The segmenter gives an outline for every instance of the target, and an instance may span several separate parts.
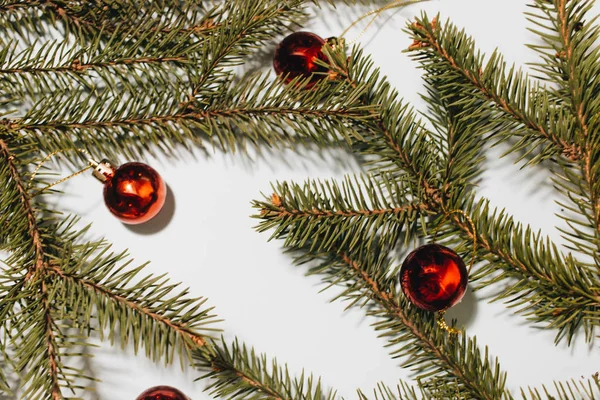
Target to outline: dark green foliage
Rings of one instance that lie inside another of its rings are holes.
[[[266,356],[256,354],[254,350],[236,340],[230,345],[225,344],[223,339],[215,347],[209,350],[210,354],[205,354],[206,350],[202,349],[197,351],[195,356],[197,369],[206,373],[201,379],[208,379],[209,385],[207,389],[213,396],[229,399],[262,399],[266,398],[316,400],[331,400],[336,398],[336,394],[330,390],[326,392],[319,379],[302,374],[299,378],[292,378],[286,367],[279,365],[275,359],[269,361]]]
[[[125,252],[113,252],[107,241],[87,241],[84,230],[75,229],[76,218],[60,215],[49,205],[48,196],[61,196],[55,189],[34,197],[35,191],[57,178],[44,170],[29,183],[34,166],[49,152],[85,148],[97,157],[122,155],[133,158],[157,152],[172,153],[176,147],[213,146],[222,151],[242,151],[248,146],[284,147],[312,141],[321,147],[339,145],[357,152],[368,167],[367,173],[340,181],[279,182],[256,206],[260,230],[270,230],[299,261],[331,287],[341,289],[335,297],[375,318],[374,328],[388,340],[391,353],[417,377],[415,388],[401,382],[395,390],[379,385],[372,395],[380,400],[432,398],[511,399],[499,363],[466,332],[454,337],[437,327],[434,315],[414,308],[402,297],[398,283],[399,259],[415,242],[435,239],[455,247],[463,257],[475,253],[480,264],[472,276],[483,287],[510,279],[514,284],[498,296],[538,325],[557,330],[557,339],[569,342],[582,331],[591,342],[600,320],[600,220],[599,49],[595,46],[600,34],[595,18],[589,16],[592,0],[533,0],[534,11],[527,15],[544,44],[532,46],[542,57],[535,69],[550,86],[532,81],[515,67],[508,67],[499,53],[484,58],[466,32],[423,15],[407,27],[415,42],[409,50],[424,72],[428,110],[424,118],[400,97],[361,49],[328,48],[330,76],[309,91],[301,79],[285,86],[263,74],[236,75],[234,68],[244,63],[249,56],[306,19],[308,0],[227,0],[202,3],[196,0],[119,1],[0,0],[0,250],[8,253],[0,274],[0,392],[15,391],[26,400],[78,398],[95,380],[73,358],[90,357],[89,335],[141,351],[153,361],[194,366],[206,378],[211,395],[231,399],[284,399],[333,400],[338,395],[311,374],[293,378],[284,365],[257,354],[249,345],[214,338],[216,318],[203,299],[194,299],[165,276],[144,275]],[[530,164],[546,161],[558,166],[554,184],[563,195],[570,254],[483,199],[476,201],[476,186],[482,170],[482,146],[486,140],[507,141]],[[522,390],[522,398],[595,398],[600,392],[596,375],[589,381],[556,383],[553,395],[546,388]],[[470,215],[476,226],[476,234],[461,215],[444,216],[457,208]],[[82,161],[79,154],[65,153],[65,160],[77,166]],[[15,371],[21,380],[16,388],[9,378]]]

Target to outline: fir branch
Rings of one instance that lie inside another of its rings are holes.
[[[315,379],[312,375],[307,377],[303,374],[298,378],[292,378],[285,367],[280,366],[276,360],[268,361],[266,355],[257,355],[254,350],[236,340],[229,346],[222,340],[209,349],[200,350],[195,353],[196,367],[206,373],[199,379],[207,379],[211,381],[207,389],[213,396],[232,400],[259,399],[267,398],[278,400],[332,400],[336,397],[333,391],[324,392],[319,379]]]
[[[428,120],[432,123],[434,130],[433,134],[437,136],[436,141],[440,146],[439,153],[444,155],[444,167],[442,187],[445,193],[460,191],[463,188],[475,186],[483,169],[483,143],[485,135],[494,129],[493,117],[490,112],[489,108],[483,101],[470,98],[468,94],[462,92],[453,87],[448,87],[436,70],[429,69],[425,66],[426,75],[425,79],[427,94],[422,96],[428,105]]]
[[[209,87],[211,82],[219,82],[228,77],[231,72],[223,72],[223,67],[237,65],[243,61],[242,57],[249,54],[250,50],[255,49],[268,40],[285,31],[289,25],[296,25],[307,16],[301,8],[307,0],[293,0],[283,3],[276,0],[234,0],[226,3],[222,11],[225,17],[221,22],[223,26],[221,34],[208,39],[204,44],[210,57],[206,57],[201,60],[201,69],[204,73],[194,81],[188,102],[182,105],[182,109],[186,109]]]
[[[56,340],[54,329],[54,322],[51,316],[51,294],[47,289],[46,284],[43,279],[35,283],[36,295],[32,296],[27,305],[21,309],[13,327],[16,331],[14,347],[16,349],[17,369],[24,372],[22,377],[24,389],[23,396],[28,399],[37,400],[45,399],[62,400],[63,397],[59,381],[62,374],[62,363],[58,355],[58,344]]]
[[[149,2],[140,2],[131,0],[116,2],[102,0],[80,1],[46,0],[31,0],[17,1],[7,0],[0,3],[0,10],[5,18],[10,18],[16,14],[27,15],[32,23],[35,19],[38,25],[49,24],[54,27],[58,21],[62,22],[66,35],[83,36],[94,36],[99,34],[111,34],[122,27],[133,27],[151,18],[154,23],[171,22],[172,28],[153,26],[148,29],[153,32],[172,33],[192,33],[199,36],[210,34],[216,28],[210,22],[215,10],[207,10],[202,3],[195,1],[162,0]],[[186,21],[193,21],[190,25],[184,25]]]
[[[541,54],[545,64],[537,64],[537,68],[546,75],[547,79],[559,87],[554,92],[569,109],[577,122],[578,140],[584,144],[584,152],[580,165],[581,174],[577,174],[569,164],[561,165],[563,173],[554,179],[557,188],[570,200],[570,204],[560,204],[581,218],[562,217],[570,227],[570,231],[563,230],[566,239],[573,244],[573,248],[591,257],[595,262],[595,267],[600,269],[600,188],[597,162],[598,156],[594,139],[589,140],[591,123],[592,131],[596,130],[596,116],[600,108],[600,102],[595,98],[600,88],[600,52],[595,44],[600,35],[600,30],[595,24],[597,16],[586,22],[587,17],[594,2],[585,0],[577,1],[554,0],[550,2],[537,0],[534,5],[540,14],[528,13],[529,19],[538,29],[530,29],[539,35],[545,43],[543,46],[531,46]]]
[[[440,158],[437,146],[431,134],[417,117],[415,111],[408,105],[398,101],[398,94],[385,79],[381,78],[379,69],[375,69],[371,60],[363,55],[361,50],[355,48],[351,56],[347,58],[344,51],[326,51],[330,59],[332,74],[339,80],[347,83],[348,87],[361,90],[358,100],[364,107],[376,107],[365,119],[355,121],[353,125],[355,132],[351,136],[353,149],[372,160],[375,155],[374,172],[385,171],[397,174],[408,173],[416,187],[422,186],[424,202],[438,198],[442,195],[438,188],[439,178],[436,172],[442,168],[443,162]]]
[[[598,289],[596,276],[577,262],[570,256],[563,256],[557,246],[539,232],[535,233],[530,227],[521,225],[503,211],[490,209],[489,202],[484,199],[475,204],[471,203],[465,208],[477,226],[477,239],[481,249],[480,256],[488,262],[475,274],[474,279],[484,279],[479,283],[479,287],[488,286],[506,278],[513,278],[517,281],[498,295],[498,299],[509,299],[513,307],[533,320],[545,324],[549,328],[558,329],[556,342],[564,338],[570,343],[577,332],[579,327],[583,327],[588,341],[593,340],[600,313],[600,293]],[[456,217],[453,222],[460,231],[465,241],[472,242],[472,235],[467,224]]]
[[[173,294],[178,284],[171,284],[162,276],[152,276],[138,277],[144,266],[128,269],[130,262],[123,262],[127,254],[113,254],[104,242],[82,244],[74,248],[74,253],[57,257],[57,261],[49,267],[49,272],[54,279],[54,284],[60,297],[65,316],[77,322],[81,329],[93,328],[92,321],[97,320],[102,337],[107,331],[109,340],[113,343],[117,337],[123,347],[132,342],[136,351],[143,346],[147,356],[155,361],[163,360],[166,364],[171,363],[176,352],[182,363],[190,359],[192,350],[207,345],[207,333],[213,329],[209,326],[216,321],[210,310],[203,307],[205,300],[201,298],[187,298],[187,289]]]
[[[53,400],[60,400],[63,398],[59,382],[59,370],[58,349],[58,345],[54,331],[54,321],[51,315],[51,307],[48,295],[48,288],[44,279],[41,283],[41,289],[42,305],[44,312],[45,342],[47,349],[47,361],[49,365],[48,371],[51,381],[51,396]]]
[[[69,41],[49,41],[39,46],[32,45],[21,51],[17,51],[17,41],[10,42],[0,53],[0,73],[9,85],[22,88],[34,98],[36,93],[44,94],[50,91],[57,90],[68,93],[83,90],[93,92],[104,83],[104,89],[113,91],[122,96],[131,91],[150,90],[145,87],[149,82],[156,84],[158,80],[161,85],[168,86],[170,82],[182,79],[177,76],[194,71],[200,44],[190,44],[185,42],[186,37],[180,36],[181,43],[173,44],[172,39],[148,32],[146,28],[149,23],[147,22],[133,28],[118,30],[107,38],[97,35],[90,38],[88,42],[75,45]],[[136,39],[123,39],[132,36]]]
[[[94,155],[101,157],[105,156],[109,149],[119,153],[134,156],[149,150],[150,143],[168,150],[177,143],[198,143],[207,138],[225,151],[244,148],[247,142],[257,145],[263,143],[275,146],[309,138],[318,138],[317,132],[329,132],[329,142],[342,139],[349,121],[363,119],[370,113],[373,107],[365,106],[356,100],[361,88],[346,91],[340,96],[340,82],[323,82],[319,87],[320,91],[309,92],[301,90],[303,84],[283,86],[280,82],[271,82],[267,75],[252,75],[238,83],[230,83],[207,99],[207,104],[199,103],[181,112],[179,101],[183,99],[185,87],[166,98],[162,91],[136,98],[135,93],[126,106],[111,93],[103,93],[97,98],[81,94],[59,102],[49,99],[42,101],[23,118],[10,120],[4,123],[12,133],[24,135],[37,146],[48,151],[78,147],[84,147]],[[289,132],[290,125],[296,130],[294,135]],[[98,154],[100,148],[105,154]]]
[[[427,398],[433,398],[429,392],[420,386],[419,391],[418,391],[413,387],[402,381],[396,386],[395,390],[381,383],[378,384],[377,387],[372,390],[374,400],[421,400]],[[359,389],[358,396],[360,400],[368,400],[372,398]]]
[[[338,237],[343,236],[352,241],[342,244],[351,249],[357,246],[369,246],[380,232],[390,232],[386,237],[387,244],[392,245],[398,240],[398,235],[404,230],[412,232],[417,228],[417,221],[427,210],[427,206],[417,200],[420,196],[407,180],[381,176],[376,180],[370,177],[359,177],[347,177],[340,185],[334,181],[307,181],[304,185],[281,183],[273,186],[274,194],[263,201],[254,201],[253,206],[260,211],[260,223],[256,230],[260,232],[273,229],[273,237],[286,235],[286,243],[300,241],[302,245],[318,234],[325,243],[337,242]],[[347,231],[358,232],[358,235],[346,236]]]
[[[569,107],[576,118],[582,138],[589,136],[589,126],[591,119],[597,112],[598,102],[594,101],[599,82],[597,76],[599,69],[600,53],[594,43],[600,35],[600,30],[595,24],[597,18],[592,17],[589,21],[586,21],[594,2],[589,0],[579,0],[575,1],[559,0],[546,1],[536,0],[533,5],[539,13],[527,13],[528,20],[535,25],[529,29],[540,37],[545,45],[529,45],[541,55],[544,64],[538,63],[534,64],[535,68],[544,74],[546,79],[559,89],[548,88]]]
[[[512,68],[508,69],[499,53],[494,52],[484,66],[482,54],[476,52],[473,40],[449,22],[442,26],[436,19],[430,21],[425,15],[408,26],[415,43],[408,49],[416,53],[414,58],[443,72],[443,77],[455,85],[472,88],[474,95],[486,100],[495,105],[499,113],[498,117],[502,127],[501,132],[510,132],[511,136],[521,136],[521,140],[512,146],[511,151],[525,150],[528,155],[538,146],[544,146],[541,152],[531,162],[539,162],[558,154],[573,162],[581,160],[584,155],[584,150],[574,137],[574,123],[571,116],[552,100],[543,89],[530,83],[528,77]]]
[[[30,201],[30,197],[27,191],[19,170],[15,161],[15,156],[11,151],[6,141],[0,138],[0,151],[5,161],[13,186],[18,193],[20,205],[19,205],[26,217],[31,245],[34,249],[34,260],[29,269],[29,276],[35,272],[41,273],[45,264],[45,253],[41,235],[36,215]]]
[[[482,356],[474,340],[464,337],[459,340],[448,335],[436,326],[432,313],[424,312],[413,307],[396,290],[398,269],[392,266],[388,256],[389,248],[374,242],[368,247],[358,247],[348,252],[342,245],[349,239],[345,238],[359,233],[354,231],[341,235],[333,242],[325,242],[319,234],[312,235],[310,240],[306,240],[294,231],[302,228],[298,227],[278,234],[277,238],[286,239],[286,248],[296,253],[296,261],[302,264],[317,261],[318,265],[310,269],[310,274],[323,275],[324,282],[330,287],[339,285],[345,290],[335,298],[344,298],[349,302],[349,306],[367,306],[367,314],[376,318],[375,329],[382,332],[382,336],[389,337],[390,345],[396,347],[392,355],[405,359],[402,366],[411,367],[423,378],[424,387],[441,389],[440,382],[445,382],[454,394],[456,390],[454,383],[458,381],[460,389],[472,397],[482,399],[497,399],[507,395],[504,388],[505,375],[499,371],[498,363],[489,363],[487,352]],[[299,238],[293,241],[288,238]]]
[[[485,201],[473,206],[472,197],[455,183],[447,189],[435,176],[435,171],[444,170],[444,161],[436,158],[424,164],[421,154],[412,155],[412,135],[429,136],[423,127],[406,131],[403,124],[398,128],[392,124],[399,118],[407,119],[407,107],[396,101],[396,93],[379,89],[387,85],[386,81],[379,82],[376,72],[370,69],[370,61],[362,59],[361,51],[357,51],[347,60],[338,54],[333,55],[335,72],[350,84],[365,85],[365,95],[360,98],[366,104],[381,104],[381,113],[391,121],[383,125],[376,117],[373,124],[367,126],[372,134],[366,135],[363,124],[355,147],[365,154],[378,156],[373,165],[386,167],[393,162],[413,177],[415,184],[422,186],[421,200],[432,214],[443,215],[450,210],[462,210],[468,213],[477,226],[478,254],[489,262],[482,272],[500,271],[500,278],[483,281],[481,285],[488,285],[510,276],[518,278],[519,283],[506,292],[506,297],[516,299],[522,310],[539,322],[547,323],[547,327],[558,329],[557,340],[565,337],[569,342],[580,326],[584,326],[587,340],[592,340],[594,327],[598,325],[599,301],[600,295],[597,291],[597,278],[571,257],[563,256],[555,245],[548,240],[539,244],[528,226],[515,230],[515,222],[503,213],[489,213],[489,207]],[[454,227],[452,231],[461,235],[468,247],[473,241],[472,228],[456,214],[449,218]],[[441,147],[426,141],[422,148],[432,151]],[[466,112],[459,114],[461,118],[466,118]],[[504,236],[498,236],[496,232],[503,232]],[[432,178],[424,179],[429,173]],[[468,162],[463,168],[470,168]],[[537,244],[532,249],[531,242]]]

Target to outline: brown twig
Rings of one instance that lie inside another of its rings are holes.
[[[80,122],[72,122],[50,121],[36,124],[24,123],[18,119],[10,120],[6,122],[12,129],[21,130],[36,130],[55,129],[59,128],[64,129],[86,129],[120,127],[125,127],[135,125],[144,125],[156,123],[177,122],[184,120],[194,120],[198,121],[221,117],[230,117],[238,115],[254,115],[259,116],[278,115],[285,114],[289,115],[323,117],[329,116],[350,117],[353,115],[344,109],[316,110],[308,108],[277,108],[257,107],[255,108],[240,108],[228,110],[190,110],[169,115],[162,115],[143,118],[134,118],[114,120],[95,120]]]
[[[45,263],[45,254],[42,240],[34,208],[31,204],[29,195],[26,189],[26,186],[14,161],[15,157],[5,140],[0,139],[0,150],[6,162],[12,179],[19,193],[22,207],[27,217],[29,228],[29,233],[33,245],[35,249],[35,259],[34,264],[27,274],[27,279],[30,279],[34,273],[42,273]]]
[[[343,210],[334,211],[328,210],[322,210],[314,208],[310,210],[299,210],[295,209],[289,210],[281,203],[279,205],[275,202],[272,204],[277,207],[277,210],[265,209],[262,215],[266,217],[306,217],[327,218],[336,216],[347,217],[370,216],[374,216],[386,214],[399,214],[411,211],[412,210],[423,210],[427,209],[427,205],[424,203],[417,203],[401,207],[377,209]]]
[[[187,62],[191,60],[186,57],[141,57],[139,58],[125,59],[117,61],[93,63],[82,63],[77,59],[73,61],[70,65],[51,67],[32,67],[10,68],[0,68],[0,74],[24,74],[47,73],[56,72],[54,73],[68,72],[81,73],[87,71],[88,69],[114,67],[121,65],[154,64],[172,62]]]

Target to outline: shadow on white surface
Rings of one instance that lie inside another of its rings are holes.
[[[171,187],[167,183],[167,191],[164,205],[161,211],[152,219],[146,223],[135,225],[127,224],[123,224],[126,228],[135,233],[142,235],[151,235],[160,232],[168,226],[172,220],[175,213],[176,205],[174,193]]]
[[[461,302],[450,308],[446,314],[446,320],[449,321],[456,319],[458,328],[463,327],[467,329],[476,321],[478,310],[478,299],[474,292],[468,287]]]

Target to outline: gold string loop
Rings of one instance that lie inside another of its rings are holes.
[[[457,335],[463,332],[462,331],[462,330],[449,326],[446,322],[444,317],[445,317],[446,310],[441,310],[443,311],[438,312],[436,317],[436,321],[439,327],[444,330],[448,332],[451,335]]]
[[[37,174],[43,165],[56,155],[64,153],[68,151],[72,151],[84,154],[88,156],[89,165],[78,171],[49,184],[31,195],[32,198],[37,196],[45,191],[50,188],[66,181],[79,175],[90,169],[98,166],[98,162],[97,162],[91,158],[91,154],[86,150],[81,148],[74,148],[72,149],[63,149],[54,151],[48,154],[36,167],[32,174],[28,184],[27,188],[30,189]]]
[[[422,2],[427,1],[428,0],[395,0],[390,3],[378,9],[372,10],[360,17],[356,20],[349,26],[345,29],[339,37],[343,38],[348,31],[358,23],[364,19],[368,17],[373,15],[373,17],[365,27],[355,38],[350,41],[345,42],[349,45],[356,43],[366,32],[379,16],[385,11],[389,9],[400,7]]]

